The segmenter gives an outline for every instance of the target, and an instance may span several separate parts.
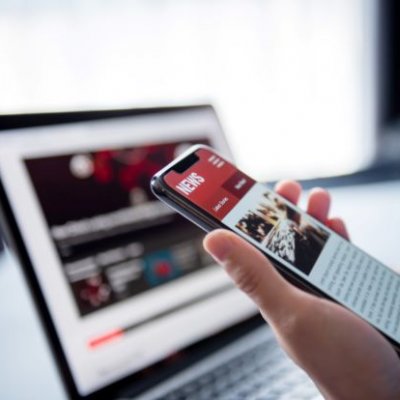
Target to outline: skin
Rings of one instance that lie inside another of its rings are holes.
[[[366,322],[341,306],[306,293],[295,287],[282,278],[265,256],[254,247],[235,234],[225,230],[215,230],[207,235],[204,241],[204,247],[215,260],[222,265],[234,283],[254,301],[266,321],[273,330],[280,344],[286,352],[313,380],[326,399],[376,400],[400,399],[400,359],[387,340]],[[311,190],[308,201],[307,212],[345,238],[349,238],[344,222],[339,218],[328,217],[330,205],[330,197],[328,192],[319,188]],[[282,181],[274,189],[292,203],[296,204],[301,194],[301,185],[292,181]]]

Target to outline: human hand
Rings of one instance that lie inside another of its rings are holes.
[[[309,294],[293,286],[282,277],[263,254],[250,244],[232,232],[224,230],[215,230],[207,235],[204,241],[204,247],[225,269],[236,285],[252,299],[258,307],[262,315],[272,328],[280,344],[287,353],[313,380],[323,395],[329,399],[400,399],[400,359],[387,340],[365,321],[338,304]],[[309,196],[307,212],[342,236],[348,238],[346,227],[340,218],[328,218],[330,203],[329,194],[322,189],[313,189]],[[296,204],[301,194],[301,185],[292,181],[285,181],[277,184],[276,191],[292,203]]]

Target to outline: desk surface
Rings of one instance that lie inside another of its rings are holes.
[[[0,258],[0,319],[1,323],[0,338],[0,352],[1,356],[0,375],[0,398],[22,400],[27,399],[31,400],[47,398],[55,400],[66,398],[44,335],[41,329],[20,271],[11,255],[7,254]],[[347,221],[353,242],[386,264],[393,267],[400,266],[400,251],[398,250],[400,238],[400,182],[395,182],[372,184],[332,189],[333,201],[332,215],[340,215]]]

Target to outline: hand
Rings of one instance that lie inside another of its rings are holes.
[[[381,399],[400,399],[400,359],[387,340],[366,322],[343,307],[330,301],[313,296],[289,284],[275,269],[265,256],[254,247],[234,233],[224,230],[216,230],[207,235],[204,241],[204,247],[225,269],[236,285],[250,297],[258,307],[262,315],[272,328],[281,346],[296,363],[308,373],[324,396],[330,399]],[[328,218],[330,203],[329,193],[321,189],[315,189],[310,192],[307,211],[316,218],[344,237],[349,238],[343,220],[337,218]],[[277,184],[276,191],[291,202],[296,204],[301,194],[301,187],[297,182],[287,181]]]

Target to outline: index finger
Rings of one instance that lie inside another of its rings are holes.
[[[302,191],[302,187],[301,186],[298,182],[291,180],[285,180],[278,182],[275,186],[275,191],[280,195],[290,202],[296,205],[300,197]]]

